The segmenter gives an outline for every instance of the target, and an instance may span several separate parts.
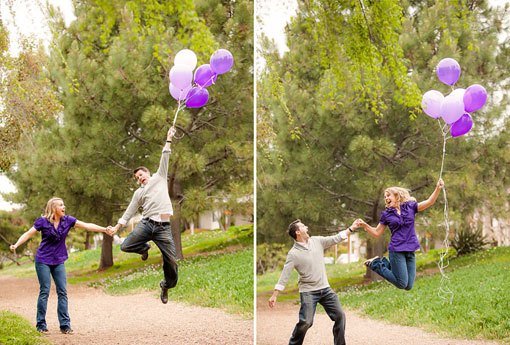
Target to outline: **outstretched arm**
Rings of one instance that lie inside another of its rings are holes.
[[[380,223],[376,226],[378,227],[373,227],[365,222],[364,220],[360,219],[358,219],[359,223],[358,223],[362,228],[363,226],[364,230],[374,237],[378,238],[379,237],[382,235],[386,227],[384,224]]]
[[[444,181],[441,179],[439,179],[435,188],[433,192],[427,200],[418,203],[418,211],[420,212],[428,208],[433,205],[436,201],[440,193],[440,191],[444,186]]]
[[[37,232],[37,230],[33,227],[31,227],[31,228],[20,236],[16,243],[10,246],[10,250],[14,252],[18,247],[27,241],[34,236]]]
[[[77,220],[76,219],[75,227],[87,230],[87,231],[98,232],[107,233],[107,229],[104,227],[102,227],[93,223],[87,223]]]
[[[163,177],[166,178],[168,173],[168,165],[169,155],[171,151],[171,144],[176,130],[173,126],[168,130],[167,135],[167,137],[166,142],[163,148],[162,154],[159,167],[156,173]]]

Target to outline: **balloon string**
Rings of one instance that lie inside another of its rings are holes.
[[[439,257],[438,267],[440,271],[441,277],[439,290],[438,295],[444,302],[448,301],[451,305],[453,301],[454,294],[448,285],[449,281],[449,277],[446,275],[445,270],[449,264],[449,260],[447,257],[449,249],[449,234],[450,232],[449,223],[450,225],[449,216],[448,202],[446,188],[444,187],[442,188],[444,203],[444,212],[445,236],[443,243],[444,248],[440,253],[440,259]],[[446,151],[446,144],[448,133],[448,131],[444,131],[448,124],[441,128],[441,125],[438,119],[438,123],[441,129],[442,134],[443,138],[443,143],[441,167],[439,178],[441,179],[443,175]]]
[[[173,122],[172,126],[175,127],[176,122],[179,111],[183,109],[185,107],[181,106],[181,102],[179,100],[178,105],[178,107],[175,113]]]

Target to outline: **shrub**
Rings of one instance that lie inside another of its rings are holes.
[[[263,274],[269,271],[273,271],[282,266],[285,262],[287,253],[289,249],[287,245],[280,243],[264,243],[257,246],[257,274]]]
[[[488,244],[486,237],[482,234],[482,230],[480,228],[475,230],[468,229],[464,229],[457,233],[453,241],[452,242],[452,246],[457,250],[457,256],[460,256],[478,251]]]

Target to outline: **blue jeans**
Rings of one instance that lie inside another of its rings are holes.
[[[43,329],[47,329],[47,324],[45,319],[47,308],[47,303],[50,291],[51,283],[51,278],[52,276],[56,286],[56,290],[58,298],[58,302],[57,311],[60,328],[63,329],[70,328],[70,319],[68,311],[68,300],[66,286],[66,273],[64,264],[54,265],[49,265],[35,261],[35,267],[40,286],[40,290],[37,305],[37,322],[36,326],[38,330]]]
[[[324,308],[331,320],[335,322],[333,327],[334,343],[336,345],[345,345],[345,315],[341,307],[341,305],[337,295],[330,287],[324,289],[308,292],[304,292],[300,293],[301,306],[299,314],[299,321],[295,327],[289,342],[289,345],[302,344],[307,331],[313,324],[313,321],[316,310],[317,303],[320,303]]]
[[[414,284],[416,273],[416,261],[414,252],[397,252],[389,251],[389,261],[385,258],[379,258],[372,261],[370,268],[375,272],[400,289],[411,290]]]
[[[151,240],[157,245],[161,252],[163,258],[164,284],[166,288],[172,288],[176,286],[178,278],[178,268],[176,260],[176,250],[171,231],[170,225],[168,222],[160,223],[144,218],[137,225],[124,241],[121,246],[121,251],[142,254],[147,251],[150,247],[147,242]]]

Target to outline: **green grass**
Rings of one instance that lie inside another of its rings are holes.
[[[198,256],[179,262],[179,281],[176,288],[169,290],[169,300],[184,301],[192,304],[209,307],[221,308],[233,313],[238,313],[249,317],[253,317],[253,249],[248,249],[237,252],[224,254],[214,254],[206,257]],[[120,276],[105,279],[94,284],[104,287],[107,292],[113,294],[125,294],[143,291],[151,291],[158,287],[162,277],[161,266],[150,265],[125,276]]]
[[[438,258],[438,251],[417,255],[418,276],[413,289],[409,291],[399,290],[387,282],[378,282],[367,285],[359,284],[365,271],[361,263],[346,265],[327,265],[328,276],[332,287],[339,292],[340,300],[345,307],[358,310],[372,318],[403,325],[420,327],[432,332],[453,337],[496,340],[510,345],[510,247],[499,247],[469,255],[450,259],[450,264],[446,270],[448,286],[454,293],[452,305],[438,296],[441,279],[440,275],[435,268]],[[258,296],[262,298],[268,297],[281,272],[274,272],[257,278]],[[279,295],[279,300],[291,299],[298,300],[298,295],[295,276],[285,293]]]
[[[183,234],[182,243],[185,259],[179,262],[179,282],[176,288],[169,291],[169,299],[204,306],[219,308],[248,317],[253,317],[253,226],[230,227],[227,231],[205,231],[193,235]],[[114,266],[102,271],[97,271],[101,250],[97,249],[71,253],[66,263],[69,284],[80,283],[104,287],[107,292],[113,294],[127,294],[142,291],[153,291],[159,294],[159,281],[163,278],[161,254],[157,246],[152,245],[148,261],[141,261],[139,255],[122,252],[117,244],[113,246]],[[7,265],[0,273],[22,277],[35,277],[34,264],[25,258],[21,266]]]
[[[41,345],[52,344],[35,330],[35,329],[27,320],[20,316],[7,311],[0,311],[0,344],[19,345]]]
[[[185,256],[221,250],[231,247],[242,247],[253,246],[253,225],[243,226],[232,227],[225,231],[218,230],[214,231],[206,231],[191,235],[187,233],[182,236],[183,253]]]
[[[362,288],[353,288],[340,294],[341,302],[346,306],[358,309],[372,318],[377,318],[404,325],[422,327],[430,331],[457,337],[465,337],[473,339],[483,339],[500,340],[510,345],[510,248],[501,248],[492,249],[456,259],[451,261],[446,273],[449,280],[447,286],[453,291],[453,300],[451,304],[438,296],[440,285],[440,275],[426,276],[418,278],[413,289],[409,291],[400,290],[385,282],[372,284]]]

